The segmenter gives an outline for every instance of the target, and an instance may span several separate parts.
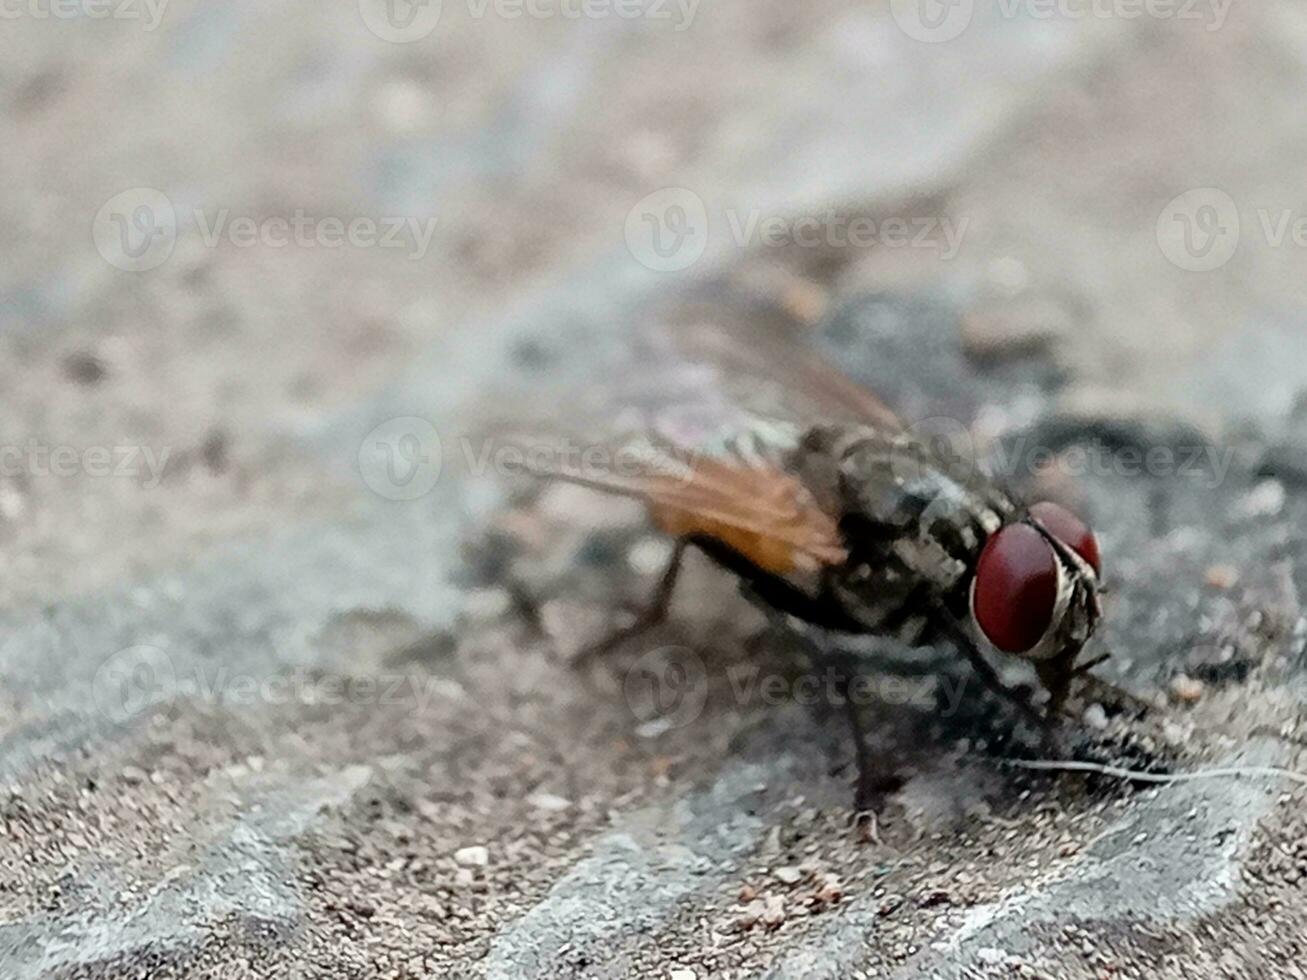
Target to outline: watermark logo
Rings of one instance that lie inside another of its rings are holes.
[[[106,202],[96,215],[93,225],[93,239],[97,250],[107,263],[123,271],[144,272],[159,267],[171,257],[176,243],[178,226],[176,212],[168,197],[156,189],[143,187],[123,191]]]
[[[490,14],[504,20],[514,20],[526,17],[531,19],[600,20],[619,18],[624,20],[673,21],[673,28],[677,33],[686,30],[693,22],[700,0],[467,0],[470,16],[479,20]]]
[[[170,0],[0,0],[0,20],[13,20],[26,19],[46,21],[51,20],[110,20],[143,22],[145,32],[151,32],[158,29]]]
[[[93,697],[101,716],[119,725],[150,709],[169,708],[178,698],[221,707],[246,707],[257,704],[279,706],[291,704],[324,707],[368,705],[380,708],[411,708],[424,712],[436,699],[462,696],[461,689],[442,678],[422,673],[344,674],[298,668],[268,673],[234,670],[223,663],[198,662],[194,657],[183,658],[181,671],[169,653],[155,646],[139,645],[116,652],[105,661],[94,678]]]
[[[1190,189],[1176,197],[1162,209],[1156,224],[1156,236],[1161,251],[1171,263],[1186,271],[1207,272],[1223,268],[1242,248],[1259,247],[1278,249],[1289,247],[1307,249],[1307,212],[1296,208],[1244,208],[1226,192],[1216,187]]]
[[[91,478],[119,478],[140,480],[144,489],[155,489],[162,481],[173,450],[168,447],[157,448],[147,445],[125,445],[78,447],[48,444],[30,438],[25,444],[0,444],[0,476],[68,479],[81,474]]]
[[[634,717],[644,725],[656,725],[663,731],[680,728],[690,724],[700,716],[707,700],[707,675],[702,659],[692,650],[676,645],[652,650],[642,655],[627,673],[623,685],[625,700]]]
[[[442,13],[442,0],[359,0],[360,15],[368,29],[381,40],[393,43],[414,43],[427,37],[435,31]]]
[[[1189,190],[1170,201],[1162,210],[1156,224],[1157,241],[1165,257],[1176,266],[1187,271],[1204,272],[1220,268],[1230,261],[1238,248],[1242,232],[1239,208],[1231,196],[1218,188],[1207,187]]]
[[[151,707],[168,707],[177,693],[177,677],[172,659],[160,648],[147,645],[139,645],[120,650],[107,659],[97,672],[93,684],[93,698],[102,716],[116,724],[123,723]]]
[[[1235,0],[996,0],[991,13],[1005,21],[1021,19],[1035,22],[1105,20],[1133,21],[1143,19],[1198,23],[1208,32],[1222,29]],[[896,23],[907,36],[926,43],[939,43],[954,40],[966,31],[974,19],[975,0],[891,0],[891,12]]]
[[[911,677],[857,673],[848,676],[830,665],[796,674],[765,672],[755,661],[733,664],[725,672],[726,686],[723,691],[737,707],[760,705],[770,707],[792,704],[808,707],[823,704],[834,706],[907,706],[948,718],[955,714],[962,703],[967,683],[966,677],[937,676]],[[699,718],[707,703],[708,683],[704,663],[694,651],[682,646],[657,647],[641,656],[626,675],[623,688],[627,704],[644,733],[655,735],[687,726]]]
[[[1188,444],[1125,445],[1110,447],[1099,443],[1075,444],[1055,448],[1020,436],[1009,442],[996,445],[989,460],[988,471],[1007,480],[1022,480],[1056,473],[1072,481],[1088,478],[1111,479],[1134,479],[1145,477],[1157,479],[1190,481],[1207,489],[1215,489],[1224,482],[1234,461],[1234,447],[1198,443]]]
[[[670,22],[676,33],[690,28],[701,0],[466,0],[466,15],[476,22],[491,17],[504,21],[531,20],[643,20],[653,22]],[[369,30],[383,40],[398,43],[410,43],[424,39],[435,31],[442,13],[441,0],[359,0],[360,13]]]
[[[413,501],[433,491],[446,463],[471,479],[561,475],[597,486],[626,486],[652,480],[668,485],[692,486],[701,474],[701,466],[714,455],[668,445],[637,441],[617,446],[601,441],[589,443],[562,438],[440,436],[432,423],[419,417],[400,417],[377,425],[359,445],[357,468],[369,489],[390,501]],[[981,444],[963,420],[935,415],[908,424],[886,459],[896,485],[911,489],[937,485],[941,476],[964,485],[978,473],[1018,484],[1056,472],[1070,479],[1143,477],[1191,480],[1210,488],[1220,486],[1228,475],[1235,453],[1233,448],[1203,442],[1116,446],[1094,441],[1050,444],[1029,432],[1015,431],[1000,439]]]
[[[895,21],[904,33],[915,40],[928,43],[938,43],[950,41],[960,36],[971,23],[974,13],[974,0],[891,0],[891,12]]]
[[[1067,480],[1147,478],[1190,481],[1210,490],[1223,484],[1235,459],[1235,448],[1202,442],[1144,445],[1109,445],[1095,441],[1053,445],[1021,431],[982,447],[964,422],[946,416],[928,417],[905,427],[907,437],[890,456],[890,467],[898,484],[910,488],[924,480],[933,486],[941,473],[962,484],[978,473],[1016,485],[1057,474]]]
[[[100,209],[93,224],[93,238],[100,255],[115,268],[135,272],[149,271],[165,263],[172,255],[181,232],[197,235],[202,247],[333,249],[405,249],[410,259],[421,260],[430,249],[438,223],[437,217],[397,216],[351,216],[315,215],[298,208],[293,213],[260,216],[234,215],[229,208],[195,209],[181,217],[166,194],[154,188],[137,188],[117,194]]]
[[[442,440],[431,422],[418,417],[402,417],[380,424],[361,442],[358,457],[360,473],[367,485],[380,495],[392,500],[414,500],[432,491],[442,472],[442,460],[449,459],[467,476],[481,478],[490,475],[507,478],[547,474],[564,474],[596,484],[653,478],[686,486],[694,480],[699,457],[695,452],[637,442],[615,446],[605,442],[581,443],[565,437],[459,437]]]
[[[419,417],[401,417],[386,421],[372,430],[363,440],[358,453],[358,464],[360,475],[367,486],[383,498],[394,501],[411,501],[423,497],[433,489],[440,476],[443,458],[442,444],[435,427],[428,421]]]
[[[276,249],[289,247],[335,249],[345,247],[361,249],[407,249],[411,259],[421,259],[426,255],[434,237],[438,221],[436,217],[394,216],[383,217],[357,216],[347,219],[335,216],[314,216],[299,208],[289,215],[273,215],[257,219],[250,216],[233,216],[228,208],[207,212],[197,208],[193,213],[194,224],[206,248],[215,248],[222,244],[237,248],[262,247]]]
[[[958,420],[946,417],[929,417],[913,423],[906,430],[912,441],[891,456],[891,468],[896,479],[906,486],[913,486],[923,479],[934,480],[936,474],[942,470],[956,480],[965,481],[974,473],[976,466],[976,447],[970,429]]]
[[[685,187],[661,189],[641,199],[627,214],[623,231],[629,252],[639,263],[656,272],[677,272],[690,268],[704,255],[714,234],[735,249],[784,248],[830,249],[911,248],[935,251],[945,261],[957,256],[970,223],[968,218],[955,219],[946,215],[892,215],[880,218],[830,209],[824,212],[782,213],[759,209],[728,208],[715,229],[710,221],[704,199]]]
[[[658,272],[672,272],[683,271],[696,263],[703,255],[708,245],[709,225],[706,206],[701,197],[689,189],[678,187],[660,189],[639,201],[628,213],[624,228],[627,247],[634,258],[648,269]]]

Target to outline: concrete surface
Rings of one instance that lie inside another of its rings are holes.
[[[1306,858],[1301,784],[1264,777],[1147,785],[1011,768],[1039,748],[949,657],[870,670],[874,745],[903,778],[868,842],[849,827],[851,752],[829,706],[766,697],[749,677],[794,677],[795,653],[711,568],[693,566],[671,623],[589,672],[569,667],[567,654],[647,591],[661,547],[627,506],[466,473],[459,443],[489,411],[539,393],[594,385],[594,350],[622,342],[623,326],[710,280],[780,302],[831,356],[889,397],[907,420],[958,419],[1017,484],[1073,502],[1099,529],[1113,590],[1099,644],[1116,655],[1101,673],[1157,706],[1145,723],[1095,707],[1065,747],[1081,758],[1182,774],[1213,765],[1299,768],[1307,569],[1307,370],[1302,359],[1307,257],[1297,242],[1307,17],[1290,1],[1194,7],[1200,17],[1037,16],[1040,5],[979,4],[964,32],[939,44],[913,39],[908,4],[713,0],[681,26],[655,19],[510,17],[447,0],[430,36],[397,44],[368,29],[374,6],[172,0],[158,20],[45,17],[35,4],[0,22],[1,554],[0,977],[46,977],[1150,977],[1302,975]],[[957,247],[742,245],[722,230],[746,216],[927,219],[964,230]],[[688,269],[661,272],[623,235],[636,202],[668,186],[692,190],[714,231]],[[300,211],[316,219],[403,221],[403,248],[205,241],[218,218],[288,219]],[[172,251],[141,272],[112,241],[139,213],[141,187],[163,196],[177,220]],[[678,656],[695,684],[660,712],[639,680]],[[1184,221],[1213,240],[1184,249]]]

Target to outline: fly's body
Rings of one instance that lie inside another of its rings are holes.
[[[1015,504],[992,484],[977,478],[970,468],[928,448],[904,433],[888,433],[877,429],[821,426],[810,429],[794,453],[792,464],[808,486],[832,502],[840,514],[840,531],[849,553],[844,563],[826,576],[825,588],[864,632],[888,635],[907,644],[931,643],[940,635],[933,615],[941,604],[960,619],[965,616],[970,578],[983,545],[1015,510]]]
[[[533,472],[643,500],[655,524],[679,543],[651,610],[619,638],[642,628],[663,614],[685,546],[694,546],[741,579],[747,596],[766,607],[829,630],[889,636],[912,645],[951,640],[991,682],[997,679],[982,650],[1017,656],[1033,662],[1056,710],[1078,671],[1076,659],[1099,619],[1097,542],[1088,526],[1053,502],[1027,507],[985,476],[966,454],[953,453],[947,440],[919,441],[882,402],[808,349],[772,309],[733,319],[696,312],[639,334],[639,354],[610,373],[619,381],[617,403],[595,414],[605,426],[622,419],[627,430],[605,438],[601,464],[536,454]]]

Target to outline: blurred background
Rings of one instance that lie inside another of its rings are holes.
[[[489,406],[512,405],[544,377],[595,383],[586,354],[644,311],[708,282],[776,303],[912,422],[947,416],[986,447],[1031,430],[1058,454],[1089,432],[1108,460],[1098,471],[1033,464],[1020,472],[1091,515],[1122,588],[1109,633],[1120,683],[1228,717],[1254,704],[1250,723],[1295,724],[1303,621],[1297,609],[1299,494],[1306,476],[1307,217],[1301,96],[1307,77],[1307,10],[1288,0],[807,0],[285,0],[0,0],[0,745],[0,972],[5,976],[654,976],[1059,975],[1267,975],[1302,952],[1298,886],[1307,858],[1275,785],[1164,798],[1141,817],[1128,795],[1008,812],[1021,789],[957,773],[958,732],[935,733],[881,846],[850,842],[838,728],[797,709],[756,713],[712,685],[692,717],[650,727],[618,680],[594,692],[559,661],[607,616],[605,587],[640,596],[661,551],[624,508],[562,491],[506,511],[497,480],[469,478],[466,434]],[[514,561],[545,580],[579,566],[574,597],[503,585]],[[731,588],[705,575],[687,620],[720,626]],[[1137,850],[1077,856],[1083,842],[1119,832]],[[477,543],[488,536],[535,554],[523,563]],[[1006,850],[1018,826],[1027,854]]]

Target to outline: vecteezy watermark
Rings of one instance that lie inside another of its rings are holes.
[[[525,18],[537,20],[555,19],[574,20],[638,20],[654,22],[669,22],[675,32],[681,32],[690,27],[702,0],[466,0],[471,18],[479,20],[489,16],[509,20]]]
[[[419,41],[428,36],[437,28],[442,12],[442,0],[359,0],[359,9],[363,22],[372,33],[383,40],[394,43],[410,43]]]
[[[623,685],[624,696],[629,709],[637,720],[647,725],[654,724],[661,730],[683,727],[698,718],[706,703],[708,691],[707,674],[702,660],[694,651],[684,647],[663,647],[648,652],[641,656],[626,674]]]
[[[289,671],[263,674],[246,673],[221,664],[194,663],[188,659],[183,666],[162,647],[139,645],[120,650],[108,657],[97,671],[91,694],[101,715],[115,723],[125,722],[147,710],[166,710],[179,698],[211,705],[231,707],[299,705],[329,707],[356,705],[424,710],[437,698],[449,694],[449,682],[435,675],[415,673],[341,674],[297,668]]]
[[[510,21],[523,19],[538,20],[639,20],[653,22],[669,22],[676,32],[684,31],[692,24],[701,0],[461,0],[466,6],[468,16],[475,21],[490,17]],[[441,0],[359,0],[361,16],[368,29],[384,40],[396,43],[411,43],[430,36],[440,21],[443,5]]]
[[[1207,489],[1214,489],[1223,483],[1234,460],[1234,447],[1221,447],[1211,444],[1138,446],[1134,445],[1110,446],[1094,443],[1069,445],[1058,449],[1033,443],[1020,436],[1011,445],[996,447],[987,471],[1006,478],[1031,477],[1055,472],[1074,480],[1089,478],[1132,478],[1145,477],[1192,481]]]
[[[414,261],[423,258],[430,248],[439,220],[434,217],[396,216],[354,216],[349,218],[313,215],[300,208],[287,215],[234,215],[230,209],[195,209],[189,214],[190,224],[185,226],[168,196],[153,188],[134,188],[115,195],[97,213],[92,229],[95,246],[106,262],[123,271],[142,272],[157,268],[170,258],[182,231],[192,232],[204,247],[331,249],[404,249]]]
[[[818,704],[868,706],[909,706],[950,718],[960,708],[967,678],[930,674],[920,677],[858,673],[848,678],[831,666],[795,674],[764,673],[759,664],[748,662],[731,665],[725,672],[728,694],[736,706],[756,705],[777,706],[788,703],[809,706]],[[693,723],[701,714],[708,700],[708,675],[702,659],[691,648],[671,646],[654,649],[642,655],[626,674],[623,686],[627,707],[646,732],[655,735]]]
[[[1230,195],[1219,188],[1206,187],[1189,190],[1172,199],[1160,212],[1156,225],[1157,241],[1165,257],[1176,266],[1187,271],[1208,272],[1224,267],[1244,245],[1277,249],[1289,247],[1307,249],[1307,210],[1291,208],[1253,207],[1245,209]]]
[[[388,420],[374,427],[361,441],[356,461],[361,479],[371,490],[387,500],[412,501],[429,494],[437,484],[447,458],[457,463],[460,473],[477,478],[489,475],[511,478],[534,474],[567,474],[592,483],[604,484],[653,476],[664,482],[690,483],[694,478],[698,454],[667,445],[637,441],[621,446],[602,442],[580,443],[566,437],[530,439],[466,436],[443,441],[434,424],[421,417],[407,416]]]
[[[33,438],[22,444],[0,444],[0,476],[68,479],[81,473],[92,478],[116,478],[139,479],[145,489],[153,489],[161,483],[171,454],[169,447],[157,449],[144,445],[127,445],[76,447],[65,445],[50,445]]]
[[[176,211],[167,196],[153,188],[142,187],[126,190],[109,199],[99,210],[93,222],[92,233],[96,249],[105,260],[118,269],[134,272],[144,272],[158,267],[170,258],[175,248],[178,225]]]
[[[1037,21],[1130,20],[1146,19],[1191,22],[1201,25],[1208,32],[1223,28],[1235,0],[994,0],[994,10],[1001,19],[1012,20],[1019,17]],[[947,42],[961,36],[972,23],[976,10],[976,0],[891,0],[892,16],[902,31],[913,39],[929,43]]]
[[[1157,241],[1165,257],[1179,268],[1197,272],[1210,271],[1225,265],[1237,252],[1242,232],[1242,221],[1238,206],[1230,195],[1217,188],[1208,187],[1189,190],[1172,199],[1162,210],[1156,222]]]
[[[151,707],[166,708],[177,694],[177,676],[172,660],[161,648],[148,645],[138,645],[118,651],[104,661],[96,673],[92,688],[92,696],[101,715],[114,723],[122,723]]]
[[[905,447],[889,461],[895,476],[906,486],[921,478],[934,482],[936,472],[943,471],[963,481],[980,468],[990,477],[1019,484],[1056,473],[1073,481],[1088,478],[1149,478],[1186,480],[1212,490],[1223,483],[1235,459],[1235,448],[1197,441],[1191,444],[1109,445],[1094,441],[1053,446],[1020,432],[989,447],[981,463],[980,449],[969,428],[957,419],[940,416],[921,419],[904,426],[907,433],[912,436],[915,449]]]
[[[170,0],[0,0],[0,20],[16,20],[25,19],[45,21],[54,20],[66,21],[86,19],[91,20],[113,20],[141,22],[145,31],[153,31],[159,27]]]
[[[443,446],[436,428],[428,421],[419,417],[406,416],[389,420],[373,428],[361,442],[357,458],[360,476],[368,487],[383,498],[395,501],[411,501],[423,497],[435,487],[441,473],[443,460]]]
[[[954,258],[961,247],[970,219],[955,219],[947,215],[907,214],[876,218],[839,212],[833,209],[818,213],[774,213],[758,209],[729,208],[711,222],[705,201],[694,191],[681,187],[661,188],[638,201],[628,212],[624,225],[625,242],[632,256],[647,268],[660,272],[677,272],[691,267],[702,257],[715,237],[739,249],[795,247],[832,249],[909,248],[935,251],[945,261]]]
[[[414,501],[432,492],[448,462],[463,476],[515,478],[530,475],[564,475],[591,486],[629,486],[647,479],[690,486],[713,454],[655,437],[614,444],[605,441],[579,442],[567,437],[473,437],[465,435],[443,440],[433,423],[420,417],[400,417],[380,423],[361,441],[357,457],[359,476],[371,490],[389,501]],[[911,422],[904,427],[911,440],[902,443],[887,461],[895,477],[904,486],[923,479],[933,484],[941,471],[964,481],[981,468],[987,476],[1020,483],[1056,473],[1071,479],[1145,477],[1193,481],[1211,489],[1223,483],[1234,461],[1235,449],[1198,441],[1191,444],[1110,445],[1094,441],[1050,445],[1020,431],[989,446],[983,453],[967,424],[951,417],[935,416]]]
[[[278,249],[292,246],[305,249],[322,248],[407,249],[410,258],[421,259],[427,254],[439,221],[436,217],[392,216],[379,217],[357,216],[348,219],[332,216],[314,216],[298,208],[290,216],[276,215],[257,218],[249,216],[233,216],[227,208],[209,212],[197,209],[193,214],[195,225],[206,247],[214,248],[223,243],[237,248],[264,247]]]

